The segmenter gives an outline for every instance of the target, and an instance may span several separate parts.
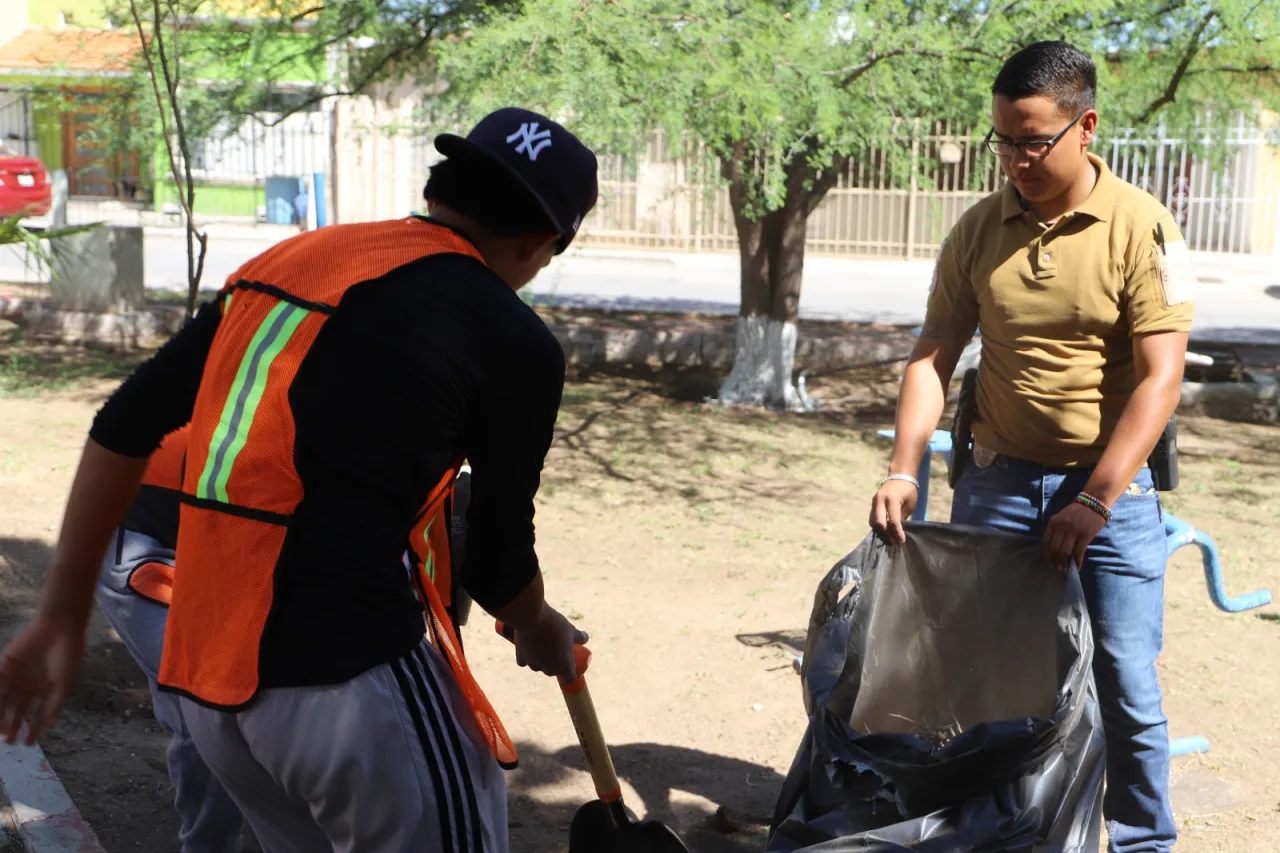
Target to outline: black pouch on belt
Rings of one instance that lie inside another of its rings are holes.
[[[467,513],[470,501],[471,488],[470,484],[471,474],[467,471],[463,471],[458,476],[455,483],[455,490],[450,523],[450,534],[452,577],[452,603],[455,626],[466,626],[473,601],[464,586],[463,570],[465,565],[467,526]]]
[[[955,488],[972,458],[972,426],[977,414],[976,391],[977,368],[970,368],[964,374],[951,432],[952,446],[948,468],[948,481],[951,488]]]
[[[1154,486],[1157,491],[1171,491],[1177,488],[1179,480],[1179,472],[1177,446],[1177,428],[1176,417],[1171,417],[1148,459],[1148,466],[1151,470]]]

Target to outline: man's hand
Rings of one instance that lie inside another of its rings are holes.
[[[516,630],[514,639],[517,663],[521,666],[527,666],[535,671],[570,681],[577,675],[573,647],[587,642],[589,638],[586,633],[577,629],[560,613],[548,605],[544,605],[541,615],[533,630]]]
[[[870,517],[870,523],[872,527],[890,536],[899,543],[905,543],[906,539],[903,524],[911,515],[915,508],[919,497],[919,489],[911,483],[901,480],[889,480],[878,489],[874,497]]]
[[[1099,513],[1081,504],[1072,503],[1050,519],[1046,529],[1044,543],[1046,555],[1054,567],[1063,572],[1068,571],[1072,557],[1078,570],[1082,567],[1088,546],[1107,522]]]
[[[14,744],[25,721],[27,728],[26,744],[34,744],[44,729],[55,721],[77,678],[85,651],[85,627],[76,620],[60,621],[40,616],[8,644],[0,658],[0,730],[6,743]]]

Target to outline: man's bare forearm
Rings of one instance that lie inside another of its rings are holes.
[[[535,629],[543,617],[546,610],[544,583],[540,570],[534,577],[514,599],[502,607],[493,609],[490,614],[500,621],[518,631],[527,631]]]
[[[102,560],[114,532],[123,520],[136,495],[148,460],[118,455],[89,438],[86,443],[73,483],[64,514],[58,541],[44,585],[39,611],[41,617],[65,623],[83,625],[87,623],[93,604],[94,591]]]
[[[1123,494],[1138,472],[1145,464],[1166,425],[1176,409],[1180,397],[1181,377],[1166,378],[1154,376],[1141,380],[1123,411],[1108,445],[1084,490],[1110,506]]]
[[[946,402],[946,390],[955,367],[956,357],[944,348],[935,349],[923,357],[919,347],[905,371],[897,408],[894,449],[890,464],[891,473],[915,474],[926,452],[929,441],[941,418]]]

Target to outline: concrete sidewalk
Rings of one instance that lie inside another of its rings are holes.
[[[738,260],[735,254],[690,254],[581,249],[560,258],[530,286],[539,300],[563,306],[631,310],[737,314],[740,295]],[[806,319],[903,325],[921,324],[934,265],[929,261],[874,260],[809,256],[806,260],[799,315]],[[1199,286],[1195,338],[1202,340],[1280,343],[1280,257],[1192,253]]]
[[[577,246],[559,258],[535,281],[530,290],[540,301],[570,307],[723,315],[736,315],[740,298],[739,259],[736,253],[688,253]],[[804,319],[912,325],[922,322],[933,265],[931,261],[837,258],[810,254],[806,259],[800,313]],[[1195,336],[1201,340],[1280,343],[1280,256],[1192,253],[1200,285]],[[201,289],[216,290],[243,263],[274,244],[300,232],[295,228],[237,221],[206,223],[210,247]],[[184,229],[175,225],[149,225],[145,233],[145,277],[148,288],[185,290],[187,262]],[[11,251],[0,251],[0,280],[30,281],[35,277]]]

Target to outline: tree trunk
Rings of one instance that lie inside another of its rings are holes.
[[[764,406],[775,409],[796,410],[802,408],[793,379],[797,341],[797,323],[803,271],[807,217],[830,189],[844,163],[843,157],[820,175],[815,175],[803,154],[787,165],[787,192],[782,206],[759,217],[749,215],[741,164],[725,163],[723,169],[730,182],[730,199],[739,240],[741,298],[734,364],[720,391],[720,402],[732,405]]]

